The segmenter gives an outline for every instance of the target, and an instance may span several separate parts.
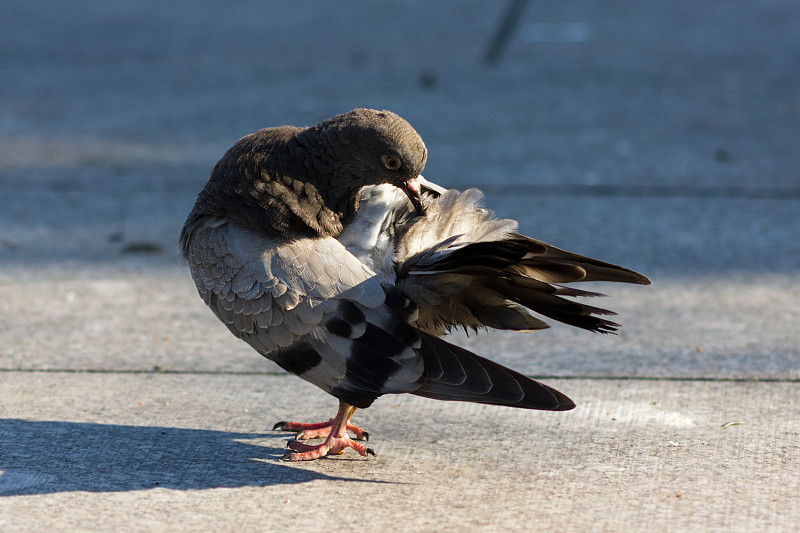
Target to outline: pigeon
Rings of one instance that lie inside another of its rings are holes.
[[[337,415],[323,423],[279,422],[273,429],[298,432],[288,444],[287,461],[311,460],[352,449],[364,456],[376,454],[361,443],[369,433],[350,423],[356,410],[367,408],[381,395],[407,393],[428,398],[562,412],[576,407],[572,400],[557,390],[442,339],[452,329],[532,331],[548,327],[541,316],[598,333],[613,333],[620,325],[606,318],[614,312],[588,305],[577,299],[600,294],[563,285],[575,281],[603,281],[649,284],[650,279],[632,270],[569,252],[518,233],[516,221],[498,218],[485,206],[479,189],[460,191],[443,188],[421,176],[428,154],[421,137],[408,122],[390,111],[356,109],[307,128],[286,126],[263,129],[240,139],[219,159],[187,218],[180,235],[180,248],[202,299],[233,334],[285,370],[313,384],[339,400]],[[325,440],[314,445],[302,441],[316,438]]]

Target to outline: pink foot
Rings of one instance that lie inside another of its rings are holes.
[[[323,443],[315,446],[305,444],[297,440],[289,441],[288,447],[295,452],[288,452],[283,458],[292,461],[300,461],[316,459],[330,454],[335,455],[341,455],[347,447],[352,448],[362,456],[372,455],[376,455],[374,451],[354,441],[345,435],[344,437],[333,437],[329,436]]]
[[[375,455],[374,451],[351,439],[347,434],[347,430],[352,431],[358,440],[368,440],[368,433],[362,429],[348,423],[357,408],[340,400],[339,409],[335,417],[328,422],[316,424],[311,424],[288,422],[280,422],[272,429],[280,429],[290,431],[299,431],[294,440],[289,441],[288,446],[294,452],[287,452],[283,459],[294,461],[313,460],[330,454],[339,455],[347,448],[352,448],[362,456]],[[322,444],[314,446],[302,443],[299,439],[319,438],[324,436],[325,440]]]
[[[326,438],[330,434],[333,418],[327,422],[317,423],[304,423],[285,421],[276,423],[272,430],[292,431],[297,432],[296,439],[303,439]],[[345,428],[352,432],[357,440],[369,441],[369,433],[357,426],[348,423]]]

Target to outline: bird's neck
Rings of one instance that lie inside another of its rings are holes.
[[[245,151],[250,156],[218,163],[204,192],[209,198],[204,204],[217,211],[222,208],[225,212],[207,213],[229,218],[241,225],[263,233],[290,237],[311,236],[338,236],[354,216],[358,208],[359,191],[338,186],[330,181],[332,177],[319,171],[314,158],[307,153],[307,149],[290,137],[278,142],[272,141],[268,150],[259,150],[257,143]],[[225,196],[226,202],[215,202],[214,197]]]

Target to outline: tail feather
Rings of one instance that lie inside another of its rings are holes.
[[[411,393],[416,395],[441,400],[460,401],[543,410],[561,411],[575,408],[574,402],[562,393],[521,374],[427,333],[420,332],[422,344],[420,349],[426,366],[427,378],[419,388]]]

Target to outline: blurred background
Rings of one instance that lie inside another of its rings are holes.
[[[800,110],[800,4],[792,0],[560,1],[387,1],[293,2],[115,1],[28,2],[0,0],[0,368],[259,370],[272,368],[229,335],[197,298],[187,270],[178,259],[176,235],[216,160],[239,138],[264,126],[312,124],[359,106],[397,111],[420,132],[430,151],[425,177],[449,188],[480,187],[499,216],[516,218],[525,233],[570,250],[637,269],[655,279],[654,288],[600,287],[616,297],[601,303],[621,312],[622,335],[606,339],[560,327],[534,335],[497,335],[461,341],[528,374],[549,375],[800,378]]]

